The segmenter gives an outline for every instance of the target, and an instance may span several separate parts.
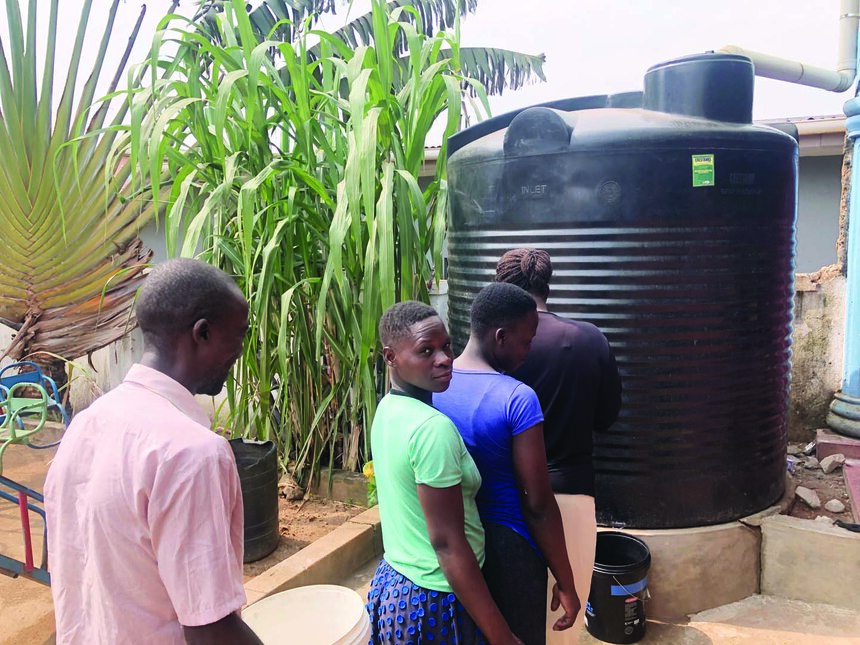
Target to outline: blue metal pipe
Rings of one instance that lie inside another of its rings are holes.
[[[852,143],[852,164],[847,225],[846,309],[843,360],[842,390],[835,393],[827,419],[827,425],[840,434],[860,438],[860,147],[857,142],[860,135],[860,96],[845,102],[844,109],[846,116],[846,136]]]

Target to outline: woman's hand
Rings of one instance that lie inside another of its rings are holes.
[[[569,592],[563,591],[559,588],[558,583],[554,583],[552,591],[552,598],[550,607],[553,612],[558,610],[559,606],[563,607],[564,613],[553,625],[553,631],[562,631],[572,627],[581,608],[581,604],[575,590]]]
[[[553,591],[552,610],[557,610],[560,604],[566,613],[553,625],[553,631],[562,631],[572,626],[581,607],[576,593],[574,579],[567,552],[561,516],[549,481],[543,437],[543,423],[538,424],[513,437],[513,453],[514,469],[520,492],[520,501],[524,519],[531,535],[545,559],[557,583]]]

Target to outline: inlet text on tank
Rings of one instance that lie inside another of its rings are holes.
[[[548,185],[546,184],[537,184],[533,185],[521,185],[521,196],[538,197],[542,197],[546,194]]]

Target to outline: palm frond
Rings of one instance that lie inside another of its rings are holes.
[[[293,25],[300,26],[309,18],[312,24],[322,15],[333,13],[337,10],[335,0],[264,0],[250,12],[250,19],[260,40],[268,39],[285,42],[292,42],[296,36]],[[457,17],[476,11],[478,0],[387,0],[388,11],[404,7],[412,7],[420,18],[421,34],[431,36],[441,30],[453,28]],[[370,45],[373,39],[372,12],[370,11],[332,33],[345,42],[355,45]],[[402,19],[415,23],[411,13]],[[340,4],[346,4],[345,0]]]
[[[42,351],[72,359],[116,341],[128,331],[135,292],[151,254],[138,239],[139,230],[153,215],[152,203],[142,194],[128,200],[119,198],[119,189],[127,180],[131,170],[115,152],[115,142],[124,135],[121,126],[102,127],[110,101],[91,107],[105,58],[120,0],[112,2],[94,66],[82,88],[77,83],[82,51],[86,43],[92,0],[84,1],[62,93],[55,112],[51,92],[58,55],[56,47],[58,0],[50,1],[48,35],[43,51],[37,51],[37,1],[30,0],[25,26],[16,1],[10,0],[5,4],[10,32],[8,58],[0,41],[0,181],[0,233],[4,248],[0,258],[0,318],[20,329],[12,344],[3,353],[17,358]],[[113,78],[119,78],[140,25],[139,19]],[[121,101],[114,124],[120,123],[128,107]],[[36,58],[45,60],[41,80],[36,75]]]
[[[531,55],[504,49],[479,47],[460,47],[459,52],[459,63],[465,76],[472,78],[483,84],[488,95],[501,95],[505,89],[514,91],[527,84],[546,80],[543,70],[543,65],[546,59],[544,54]],[[450,50],[444,50],[441,55],[450,57]]]
[[[423,36],[432,36],[441,31],[453,28],[460,16],[474,12],[477,7],[477,0],[388,0],[386,4],[389,11],[401,8],[411,9],[402,13],[398,20],[415,25]],[[371,11],[352,20],[342,27],[331,33],[353,47],[370,45],[374,43],[373,15]],[[402,54],[406,47],[403,37],[403,32],[399,32],[394,48],[398,55]]]
[[[544,54],[531,55],[505,49],[482,47],[461,47],[459,64],[466,75],[484,85],[488,95],[501,95],[505,89],[516,90],[526,84],[546,80],[543,72]],[[265,0],[250,13],[251,21],[258,38],[292,42],[299,34],[304,19],[318,15],[310,11],[328,12],[334,10],[333,3],[296,2],[291,4],[284,0]],[[476,11],[478,0],[387,0],[387,10],[404,9],[398,20],[415,26],[422,35],[431,36],[456,25],[458,17]],[[372,10],[330,33],[353,49],[376,44]],[[399,29],[395,34],[391,49],[399,58],[407,49],[404,32]],[[309,49],[312,58],[320,56],[320,44]],[[307,5],[298,10],[293,4]],[[448,49],[442,56],[451,56]]]

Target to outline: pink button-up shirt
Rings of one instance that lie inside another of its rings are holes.
[[[136,364],[130,369],[123,383],[76,416],[66,433],[48,473],[45,488],[49,556],[58,644],[184,644],[182,627],[210,624],[241,608],[245,601],[243,585],[243,510],[240,484],[232,451],[225,439],[210,431],[208,417],[185,387],[158,371]]]

